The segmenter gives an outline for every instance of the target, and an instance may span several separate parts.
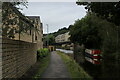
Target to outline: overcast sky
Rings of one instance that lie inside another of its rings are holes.
[[[86,9],[85,11],[84,6],[79,6],[75,4],[77,3],[73,2],[29,2],[28,4],[28,8],[26,9],[24,8],[22,12],[27,16],[36,16],[34,15],[40,16],[40,18],[43,24],[43,33],[47,33],[47,29],[46,24],[48,24],[49,28],[49,33],[54,32],[61,28],[66,27],[70,26],[69,25],[74,23],[76,21],[74,20],[80,19],[86,15]]]

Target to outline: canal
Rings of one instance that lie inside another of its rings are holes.
[[[63,52],[67,54],[67,53],[72,54],[73,54],[73,51],[71,50],[59,49],[55,49],[58,51],[59,51]]]

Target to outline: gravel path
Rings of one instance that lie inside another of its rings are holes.
[[[66,67],[61,58],[54,50],[52,53],[51,51],[51,55],[50,64],[49,63],[48,67],[45,71],[42,76],[42,78],[69,78],[69,74]]]

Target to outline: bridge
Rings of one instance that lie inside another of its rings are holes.
[[[54,43],[51,45],[58,45],[67,44],[71,44],[71,42],[70,41],[66,41],[64,42]]]

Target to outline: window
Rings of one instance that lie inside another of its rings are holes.
[[[37,40],[37,36],[35,36],[35,40]]]

